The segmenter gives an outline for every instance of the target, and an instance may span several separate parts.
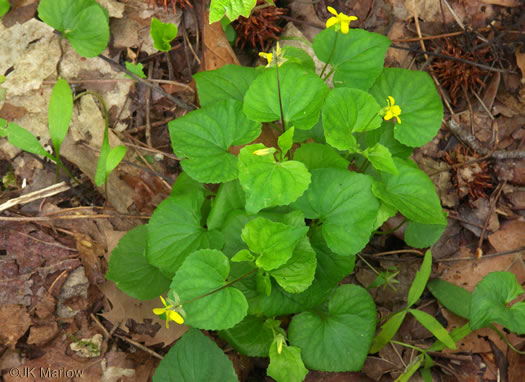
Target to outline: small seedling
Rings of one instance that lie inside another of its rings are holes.
[[[38,14],[41,20],[55,29],[62,34],[62,36],[68,40],[75,51],[80,55],[84,57],[93,57],[99,55],[107,47],[109,40],[109,15],[107,11],[94,0],[41,0],[38,7]]]
[[[71,120],[73,107],[73,98],[71,90],[67,82],[63,79],[59,79],[53,89],[50,99],[48,110],[48,122],[49,132],[53,145],[54,151],[54,155],[45,150],[45,149],[34,135],[27,130],[14,123],[7,123],[7,129],[3,131],[3,136],[7,136],[10,143],[22,150],[37,155],[44,156],[56,163],[56,181],[58,181],[60,168],[65,170],[72,180],[74,179],[67,168],[63,164],[60,158],[60,148],[67,134]]]
[[[153,40],[155,48],[161,51],[168,52],[171,48],[170,42],[177,36],[178,32],[177,26],[171,23],[165,23],[153,17],[151,21],[150,34]]]

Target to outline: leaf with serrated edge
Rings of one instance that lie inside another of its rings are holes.
[[[194,78],[197,86],[201,108],[227,99],[233,99],[242,102],[246,92],[253,81],[261,72],[251,67],[247,67],[236,65],[225,65],[220,68],[209,71],[203,71],[195,74]]]
[[[381,124],[382,120],[379,115],[380,107],[372,96],[362,90],[346,88],[339,88],[331,91],[327,98],[322,110],[322,116],[325,138],[330,145],[341,150],[349,150],[353,152],[359,151],[358,145],[353,135],[354,132],[361,132],[378,128]]]
[[[312,312],[304,312],[293,317],[288,329],[290,344],[302,348],[302,357],[307,368],[324,371],[357,371],[361,369],[366,359],[371,342],[374,335],[376,324],[376,311],[374,301],[365,289],[355,285],[346,284],[337,288],[329,302],[327,308],[321,308]]]
[[[105,276],[107,279],[115,282],[118,288],[130,296],[142,300],[150,300],[156,298],[164,293],[168,290],[170,284],[170,280],[164,277],[159,269],[148,263],[146,256],[147,230],[146,224],[135,228],[128,232],[119,242],[116,248],[112,251],[109,263],[109,269]]]
[[[447,222],[443,215],[441,204],[433,184],[427,175],[422,171],[409,159],[405,160],[393,157],[393,161],[399,172],[398,175],[383,172],[380,174],[383,182],[377,182],[373,185],[372,189],[375,195],[384,202],[398,209],[404,216],[413,221],[425,224],[446,224]]]
[[[300,293],[307,289],[313,282],[317,263],[315,252],[311,246],[308,238],[304,237],[297,245],[292,256],[287,262],[287,263],[276,269],[270,271],[270,274],[284,290],[290,293]]]
[[[275,206],[290,204],[299,198],[306,190],[310,182],[311,176],[303,163],[295,161],[277,162],[273,156],[274,148],[269,148],[267,154],[265,150],[263,155],[258,155],[259,151],[267,148],[262,144],[255,144],[244,147],[240,152],[239,157],[239,180],[246,195],[246,211],[252,215],[264,208]]]
[[[158,267],[168,277],[172,278],[188,254],[201,248],[213,248],[218,249],[222,248],[224,241],[221,234],[215,230],[207,231],[201,224],[201,208],[204,201],[204,197],[201,191],[195,190],[194,192],[171,196],[163,201],[157,208],[153,214],[148,225],[148,249],[147,256],[150,263]]]
[[[296,347],[283,344],[279,353],[278,348],[277,341],[274,341],[271,346],[269,352],[270,363],[267,370],[267,374],[278,382],[302,382],[309,371],[305,367],[301,355],[301,349]]]
[[[328,28],[317,34],[313,42],[313,47],[317,56],[321,61],[327,62],[335,68],[334,81],[334,85],[361,89],[362,90],[368,90],[380,74],[383,69],[385,55],[391,41],[385,36],[360,29],[351,29],[349,33],[343,34],[334,31],[333,28]]]
[[[230,270],[228,258],[221,251],[209,249],[202,249],[190,254],[178,270],[171,284],[169,295],[171,296],[175,293],[180,298],[180,302],[185,313],[185,323],[193,327],[209,330],[221,330],[231,328],[241,321],[247,315],[248,305],[246,299],[240,290],[226,285]]]
[[[294,227],[279,223],[273,222],[262,217],[258,217],[247,224],[242,231],[241,237],[253,253],[261,255],[256,260],[256,266],[267,271],[274,269],[286,263],[292,256],[295,247],[308,231],[308,227]]]
[[[178,33],[178,29],[176,25],[172,23],[164,23],[158,19],[153,16],[151,20],[150,34],[153,41],[155,49],[162,51],[168,52],[171,48],[170,42],[176,37]]]
[[[441,126],[444,111],[440,95],[437,91],[434,82],[428,73],[421,71],[414,71],[398,68],[385,68],[374,84],[370,89],[370,94],[374,96],[381,107],[387,107],[387,97],[392,96],[395,100],[395,104],[401,108],[401,123],[395,123],[394,130],[395,138],[404,145],[415,147],[420,147],[432,140],[436,135]]]
[[[502,325],[513,332],[519,335],[525,334],[525,301],[518,302],[509,307],[508,304],[523,294],[523,289],[517,281],[516,277],[513,273],[507,272],[492,272],[483,278],[476,286],[472,294],[469,317],[472,330],[479,329],[493,323],[497,323]]]
[[[231,99],[216,103],[209,106],[192,112],[169,123],[170,135],[174,152],[179,158],[188,158],[181,161],[181,165],[187,174],[202,183],[217,183],[226,182],[236,179],[238,175],[237,165],[238,159],[227,150],[232,146],[249,143],[259,136],[261,129],[261,124],[247,119],[242,110],[242,103]]]
[[[212,0],[210,6],[209,19],[209,23],[211,24],[221,20],[225,16],[231,21],[235,20],[240,16],[249,17],[251,10],[256,6],[256,0]]]
[[[340,155],[329,145],[316,143],[307,143],[300,146],[294,153],[294,159],[305,164],[309,171],[319,168],[336,168],[347,169],[350,162]]]
[[[319,119],[321,107],[329,90],[327,86],[318,76],[296,64],[285,64],[279,68],[279,87],[281,96],[279,99],[276,72],[276,68],[268,69],[253,81],[245,96],[243,110],[250,119],[262,122],[271,122],[281,119],[281,106],[286,127],[293,126],[297,129],[311,129]]]
[[[232,328],[224,330],[219,332],[219,336],[224,339],[240,353],[252,357],[267,357],[273,338],[273,333],[271,327],[265,324],[266,319],[262,317],[258,317],[251,315],[247,315],[242,321]]]
[[[438,224],[425,224],[414,222],[408,219],[405,229],[404,237],[405,241],[409,246],[417,248],[426,248],[430,247],[438,241],[448,225]]]
[[[390,151],[384,146],[378,143],[372,147],[365,150],[364,154],[375,169],[397,175],[399,172],[392,158]]]
[[[329,168],[331,169],[317,169],[312,171],[312,183],[305,194],[292,205],[295,209],[300,209],[308,219],[319,219],[322,223],[322,231],[329,248],[339,255],[354,255],[368,243],[376,218],[379,206],[379,202],[373,194],[371,188],[373,180],[370,176],[339,169]]]

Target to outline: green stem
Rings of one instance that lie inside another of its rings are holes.
[[[328,59],[325,64],[320,74],[321,79],[322,78],[324,73],[332,58],[336,46],[337,40],[339,33],[336,32],[336,37],[335,37],[333,46]],[[331,74],[330,72],[329,74]]]
[[[82,183],[74,177],[68,169],[61,161],[57,155],[56,168],[56,173],[58,177],[59,170],[57,169],[62,168],[64,170],[71,180],[78,184],[79,185]],[[56,182],[58,182],[58,178],[56,180]]]
[[[365,260],[365,258],[358,253],[357,256],[372,270],[375,274],[379,276],[380,274],[374,267]]]
[[[194,298],[182,303],[178,304],[179,308],[190,303],[201,299],[218,292],[234,284],[250,275],[258,270],[258,268],[254,268],[254,269],[248,272],[234,280],[224,285],[217,289],[211,291],[201,296]]]
[[[489,327],[490,328],[496,332],[498,336],[502,339],[509,348],[515,352],[521,355],[525,355],[525,352],[519,350],[514,347],[503,333],[492,324],[490,324]]]
[[[279,71],[278,73],[279,61],[277,55],[275,55],[276,57],[276,75],[277,83],[278,97],[280,109],[281,118],[282,130],[283,134],[286,130],[286,128],[284,120],[284,115],[283,111],[281,93],[280,86]]]
[[[324,78],[321,79],[326,80],[332,75],[332,74],[335,70],[335,68],[332,68],[327,74]]]
[[[389,341],[394,344],[395,344],[412,349],[416,350],[424,354],[426,353],[426,350],[423,349],[412,345],[397,341],[393,340]]]
[[[388,235],[393,233],[399,229],[404,223],[405,225],[406,219],[404,216],[400,224],[399,223],[396,227],[389,231],[375,231],[374,234],[377,235]]]

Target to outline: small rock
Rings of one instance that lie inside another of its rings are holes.
[[[73,297],[81,297],[87,300],[89,283],[85,273],[84,267],[81,266],[70,273],[63,285],[57,298],[58,302],[57,307],[57,316],[60,318],[67,318],[75,316],[78,312],[65,304],[65,301]]]

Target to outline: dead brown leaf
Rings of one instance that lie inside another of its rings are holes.
[[[216,69],[228,64],[234,64],[239,65],[239,62],[228,41],[220,23],[218,22],[211,24],[207,22],[203,22],[202,38],[203,40],[203,59],[201,63],[201,70],[206,71]],[[208,20],[209,16],[208,12],[204,12],[203,20]]]
[[[505,7],[516,7],[520,5],[520,1],[518,0],[481,0],[483,3],[488,4],[497,5]]]
[[[31,327],[28,339],[27,338],[27,343],[33,345],[40,346],[44,345],[53,339],[58,333],[58,328],[57,324],[54,320],[53,322]]]
[[[27,312],[26,308],[20,305],[12,304],[6,304],[0,307],[0,321],[3,325],[0,325],[0,343],[7,346],[13,350],[19,338],[23,336],[31,324],[31,320]]]
[[[490,243],[494,248],[497,252],[501,252],[511,250],[525,246],[525,221],[517,220],[514,220],[503,223],[498,231],[490,235],[489,235],[488,239]]]
[[[114,282],[108,281],[105,283],[97,286],[111,303],[112,307],[101,315],[108,320],[114,325],[118,326],[122,329],[127,332],[126,326],[127,320],[132,320],[139,324],[143,324],[149,326],[154,326],[158,328],[158,332],[152,337],[146,334],[133,336],[134,340],[143,342],[148,346],[162,343],[166,346],[172,343],[183,335],[189,327],[185,326],[173,325],[168,329],[164,322],[152,313],[152,309],[160,307],[161,303],[159,299],[145,301],[141,301],[130,297],[118,289]]]

